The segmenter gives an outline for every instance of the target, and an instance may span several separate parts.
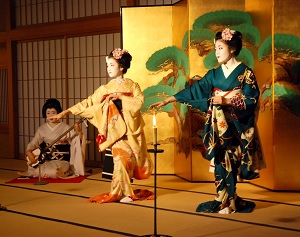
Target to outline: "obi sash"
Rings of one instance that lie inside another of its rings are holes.
[[[213,96],[221,96],[225,98],[231,98],[238,94],[242,94],[242,90],[241,89],[237,89],[228,91],[223,91],[220,89],[219,88],[215,88],[213,92]]]

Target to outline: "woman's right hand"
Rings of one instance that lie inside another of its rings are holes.
[[[107,101],[105,102],[109,102],[109,100],[114,100],[112,101],[117,100],[119,100],[117,99],[122,100],[123,93],[119,92],[114,92],[116,93],[112,93],[107,96],[106,96],[105,100]]]
[[[27,155],[27,159],[31,164],[36,162],[36,158],[37,159],[34,154],[30,151],[28,151],[26,155]]]
[[[167,103],[164,99],[164,101],[160,101],[152,104],[151,103],[150,108],[157,107],[159,108],[160,107],[164,106],[168,104],[168,101]]]
[[[165,99],[165,100],[154,103],[150,105],[150,108],[157,107],[159,108],[160,107],[167,105],[167,104],[172,102],[176,102],[176,98],[173,96],[171,96]]]

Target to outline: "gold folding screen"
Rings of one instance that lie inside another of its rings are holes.
[[[257,133],[261,143],[265,163],[260,172],[261,178],[250,181],[258,185],[275,190],[299,190],[300,179],[298,178],[299,160],[298,137],[300,113],[299,106],[299,49],[300,35],[297,30],[299,19],[299,1],[289,0],[285,1],[275,0],[262,1],[256,0],[221,0],[208,2],[204,0],[186,0],[172,6],[150,7],[123,8],[123,32],[124,44],[132,53],[134,58],[138,57],[138,61],[134,61],[128,76],[136,78],[143,88],[154,102],[156,86],[166,85],[173,76],[176,81],[175,75],[183,66],[182,61],[176,60],[175,54],[184,49],[184,34],[193,28],[195,20],[207,13],[219,13],[228,10],[243,12],[251,16],[251,24],[257,28],[259,41],[255,44],[244,45],[244,48],[249,48],[253,57],[253,68],[261,92],[257,123]],[[209,162],[202,157],[201,153],[197,150],[190,149],[191,142],[188,137],[184,139],[178,139],[178,135],[190,131],[185,131],[183,126],[177,127],[175,121],[180,120],[179,116],[174,116],[176,109],[172,109],[170,117],[157,114],[158,139],[165,154],[158,157],[158,173],[170,172],[173,168],[175,174],[185,179],[193,181],[202,181],[213,180],[213,174],[208,172]],[[200,55],[205,47],[200,46],[185,39],[190,45],[186,47],[184,52],[188,58],[190,71],[186,78],[188,82],[195,75],[203,76],[208,70],[205,66],[204,57]],[[146,123],[146,135],[151,142],[151,116],[144,115]],[[221,25],[216,16],[210,19],[213,27]],[[196,117],[185,121],[193,133],[191,124]],[[186,150],[178,150],[181,142],[186,142]],[[173,91],[169,88],[167,92],[171,94]],[[164,97],[157,93],[155,97]],[[178,70],[175,64],[181,65]],[[186,38],[192,37],[190,33]],[[246,31],[244,38],[248,36]],[[171,146],[175,147],[173,152]]]

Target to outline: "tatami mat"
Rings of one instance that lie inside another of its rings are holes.
[[[91,175],[80,183],[53,183],[44,185],[24,184],[6,184],[5,182],[17,177],[17,170],[25,170],[26,164],[20,160],[0,159],[0,204],[5,207],[0,212],[0,229],[1,237],[19,236],[26,237],[38,236],[49,237],[57,236],[74,237],[82,237],[141,236],[154,234],[155,229],[154,222],[154,201],[136,201],[132,203],[119,203],[97,204],[87,202],[88,198],[97,194],[109,191],[111,181],[101,178],[100,169],[94,169]],[[236,213],[228,215],[196,213],[195,210],[198,204],[205,201],[213,200],[215,191],[214,183],[194,183],[186,181],[174,175],[157,175],[157,189],[156,230],[158,235],[165,235],[177,237],[217,237],[221,236],[242,237],[257,236],[265,237],[269,236],[276,237],[283,236],[287,237],[300,236],[300,192],[274,192],[246,183],[238,183],[238,193],[241,197],[255,202],[257,206],[253,213]],[[134,188],[153,190],[153,175],[150,179],[142,181],[133,180]]]

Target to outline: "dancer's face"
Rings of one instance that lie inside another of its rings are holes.
[[[228,45],[221,40],[217,40],[215,44],[215,52],[218,62],[222,64],[222,63],[226,63],[233,55],[233,51],[231,50],[230,49]]]
[[[123,74],[122,72],[123,68],[121,67],[120,66],[117,60],[113,58],[107,58],[106,62],[107,66],[107,70],[108,74],[111,78],[116,78],[122,76]]]

